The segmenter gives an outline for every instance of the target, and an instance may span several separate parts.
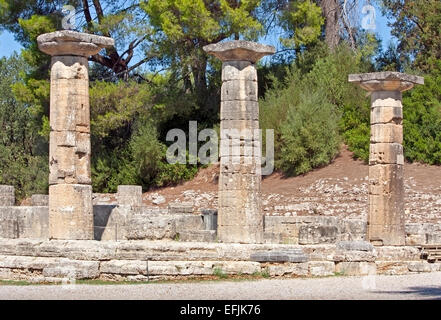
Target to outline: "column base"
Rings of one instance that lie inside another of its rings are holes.
[[[368,241],[372,243],[372,245],[377,246],[405,246],[405,237],[404,226],[392,225],[394,226],[376,225],[369,225],[368,228]]]
[[[60,240],[94,240],[93,219],[92,186],[88,185],[70,184],[58,184],[49,187],[49,238]]]
[[[225,243],[234,243],[255,244],[259,244],[264,242],[263,235],[263,226],[227,226],[218,226],[217,233],[219,241]]]

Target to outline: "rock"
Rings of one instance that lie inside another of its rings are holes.
[[[117,201],[118,205],[123,206],[139,207],[142,206],[142,188],[141,186],[131,185],[120,185],[118,186],[117,195]]]
[[[194,231],[182,231],[178,233],[179,237],[179,241],[187,241],[206,242],[216,242],[217,238],[216,231],[214,230],[196,230]]]
[[[309,262],[309,274],[312,276],[330,276],[335,274],[335,266],[334,262],[310,261],[312,262]]]
[[[308,256],[304,253],[302,249],[288,249],[281,251],[267,251],[257,252],[250,255],[250,260],[260,262],[287,262],[300,263],[308,261]]]
[[[135,214],[128,218],[127,226],[125,231],[127,239],[137,239],[135,240],[144,239],[174,239],[176,235],[176,220],[172,216],[156,214],[149,215]]]
[[[352,276],[357,276],[372,275],[376,274],[376,266],[375,262],[341,262],[336,264],[336,267],[335,272],[340,274]]]
[[[337,243],[337,249],[341,250],[352,251],[373,251],[374,248],[372,244],[366,241],[341,241]]]
[[[409,271],[414,272],[436,272],[441,270],[441,263],[428,263],[427,261],[423,261],[415,262],[417,261],[412,261],[408,263],[408,267]]]
[[[416,247],[406,246],[385,246],[381,247],[376,247],[374,251],[377,253],[377,260],[382,261],[419,261],[421,258],[421,254],[420,250]]]
[[[157,194],[156,193],[153,197],[152,203],[156,204],[157,205],[164,203],[166,201],[164,196]]]
[[[0,185],[0,207],[9,206],[14,206],[15,204],[15,190],[14,186],[4,185]]]
[[[49,196],[44,194],[35,194],[31,196],[31,200],[32,206],[48,206],[49,202]]]
[[[307,263],[285,263],[281,264],[272,264],[267,266],[267,269],[270,276],[289,276],[287,275],[296,276],[307,276],[309,271],[309,264]]]
[[[168,208],[169,213],[172,214],[192,214],[193,212],[193,203],[191,202],[176,202],[174,203],[169,203]],[[152,201],[156,204],[162,203],[157,201],[162,201],[162,199],[158,197]],[[163,203],[165,200],[165,197],[164,199]]]
[[[326,225],[318,226],[310,226],[306,225],[299,228],[299,244],[305,245],[312,244],[329,243],[333,243],[336,241],[338,234],[338,228],[335,226],[324,226]]]
[[[409,272],[408,267],[408,263],[404,261],[376,261],[377,270],[377,274],[394,275],[401,275],[408,274]]]

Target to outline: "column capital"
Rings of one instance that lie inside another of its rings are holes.
[[[43,34],[37,37],[38,46],[41,51],[52,56],[63,56],[67,55],[72,56],[81,56],[88,57],[96,54],[103,48],[114,46],[114,39],[107,37],[100,36],[68,30],[64,30],[60,31],[57,31],[50,33]]]
[[[215,56],[223,62],[230,61],[248,61],[254,64],[258,61],[263,57],[267,55],[271,55],[275,53],[275,49],[273,46],[265,45],[254,42],[242,40],[235,40],[233,41],[221,42],[204,46],[203,50],[209,54]]]
[[[412,89],[416,85],[420,84],[424,84],[424,78],[418,76],[410,75],[398,72],[392,72],[389,71],[385,72],[368,73],[360,74],[349,74],[349,82],[357,84],[364,89],[371,92],[380,91],[397,91],[401,92]]]

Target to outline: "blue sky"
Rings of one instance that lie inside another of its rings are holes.
[[[387,47],[390,41],[397,42],[391,35],[391,30],[387,25],[388,19],[382,15],[380,10],[377,7],[376,12],[376,28],[374,31],[383,41],[383,48]],[[14,40],[13,35],[6,31],[2,31],[0,35],[0,57],[5,56],[9,56],[15,51],[20,53],[22,46]],[[277,35],[269,35],[262,39],[261,38],[261,42],[266,44],[275,45],[277,48],[278,37]]]

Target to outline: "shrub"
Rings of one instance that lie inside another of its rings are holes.
[[[340,139],[338,129],[339,112],[333,105],[326,101],[326,98],[319,92],[305,93],[300,94],[301,104],[290,106],[287,117],[281,128],[281,137],[282,147],[279,161],[275,164],[279,168],[289,175],[297,175],[305,173],[314,168],[328,164],[338,153],[340,145]]]
[[[438,70],[433,70],[433,74],[425,77],[425,85],[418,86],[404,95],[403,102],[403,113],[404,149],[406,160],[422,162],[429,164],[441,164],[441,72],[439,68]]]

